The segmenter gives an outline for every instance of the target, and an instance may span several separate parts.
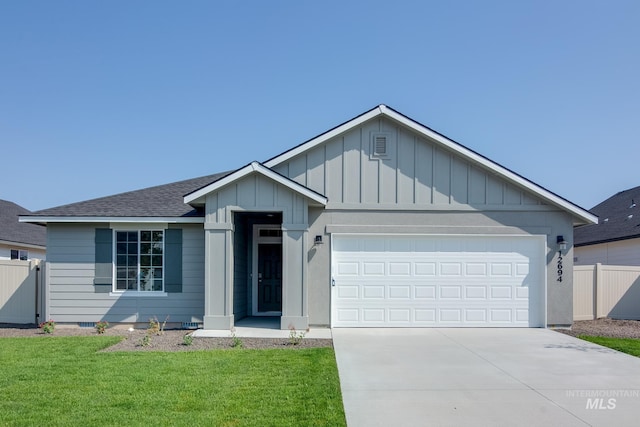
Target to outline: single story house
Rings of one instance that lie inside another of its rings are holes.
[[[236,320],[249,316],[278,316],[282,328],[303,330],[311,326],[354,327],[541,327],[572,324],[572,246],[573,226],[598,222],[594,215],[563,198],[387,106],[380,105],[265,162],[254,162],[228,173],[223,173],[39,211],[22,217],[21,221],[48,224],[47,315],[58,322],[97,322],[145,323],[154,316],[210,329],[231,329]]]
[[[4,200],[0,200],[0,260],[25,260],[38,259],[42,260],[46,258],[46,228],[37,224],[25,223],[19,222],[19,215],[29,215],[31,212],[25,208],[9,201]]]
[[[619,192],[595,206],[591,211],[599,217],[599,223],[579,226],[574,230],[574,264],[579,265],[590,265],[594,264],[640,266],[640,208],[636,205],[640,203],[640,186]]]

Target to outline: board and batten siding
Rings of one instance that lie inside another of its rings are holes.
[[[214,193],[207,195],[206,200],[206,224],[233,224],[233,211],[282,211],[283,225],[292,224],[306,224],[308,219],[307,201],[304,197],[277,183],[261,175],[254,174],[246,177],[225,187]]]
[[[542,203],[536,198],[508,183],[486,170],[460,158],[459,154],[437,147],[435,143],[387,119],[381,118],[366,123],[283,163],[274,167],[275,171],[327,197],[329,201],[327,208],[383,209],[387,206],[409,209],[416,205],[423,209],[427,205],[433,209],[470,206],[476,209],[488,209],[503,206],[514,209],[529,209]],[[388,146],[389,156],[385,159],[372,157],[371,134],[384,131],[390,135]]]
[[[49,317],[58,322],[96,322],[102,320],[113,322],[148,322],[150,318],[157,317],[161,322],[169,315],[168,322],[201,322],[204,311],[204,237],[201,225],[182,225],[183,284],[181,293],[171,293],[163,297],[134,297],[112,296],[108,293],[96,293],[93,281],[95,274],[95,228],[108,228],[109,224],[49,224],[47,238],[49,265],[47,298],[49,307]]]

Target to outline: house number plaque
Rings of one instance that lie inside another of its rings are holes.
[[[560,250],[559,253],[557,264],[557,280],[558,282],[562,282],[563,280],[563,260],[562,253]]]

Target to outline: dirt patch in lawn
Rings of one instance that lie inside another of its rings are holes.
[[[191,351],[215,349],[233,349],[239,347],[249,349],[293,349],[323,347],[333,347],[332,339],[317,339],[304,338],[294,345],[288,338],[238,338],[234,340],[231,336],[219,338],[193,338],[190,345],[185,344],[185,336],[194,331],[184,330],[165,330],[161,335],[147,334],[146,330],[138,329],[131,331],[119,328],[110,328],[105,331],[104,336],[120,336],[124,338],[118,343],[102,351]],[[19,337],[48,338],[60,336],[94,336],[98,335],[95,329],[91,328],[65,327],[57,327],[53,334],[45,334],[39,329],[33,326],[12,325],[0,324],[0,337]],[[144,338],[148,335],[148,341]]]
[[[574,322],[570,330],[564,329],[558,329],[557,331],[568,335],[575,336],[581,335],[598,336],[617,338],[633,338],[640,339],[640,321],[632,320],[618,320],[603,318],[602,319],[579,321]]]

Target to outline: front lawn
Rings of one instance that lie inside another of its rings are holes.
[[[579,335],[578,338],[622,352],[638,357],[640,357],[640,339],[626,338],[615,338],[583,335]]]
[[[66,426],[123,425],[300,426],[346,425],[334,352],[331,348],[259,350],[236,349],[186,352],[124,352],[96,353],[101,349],[118,342],[118,337],[87,337],[0,338],[0,425]]]

